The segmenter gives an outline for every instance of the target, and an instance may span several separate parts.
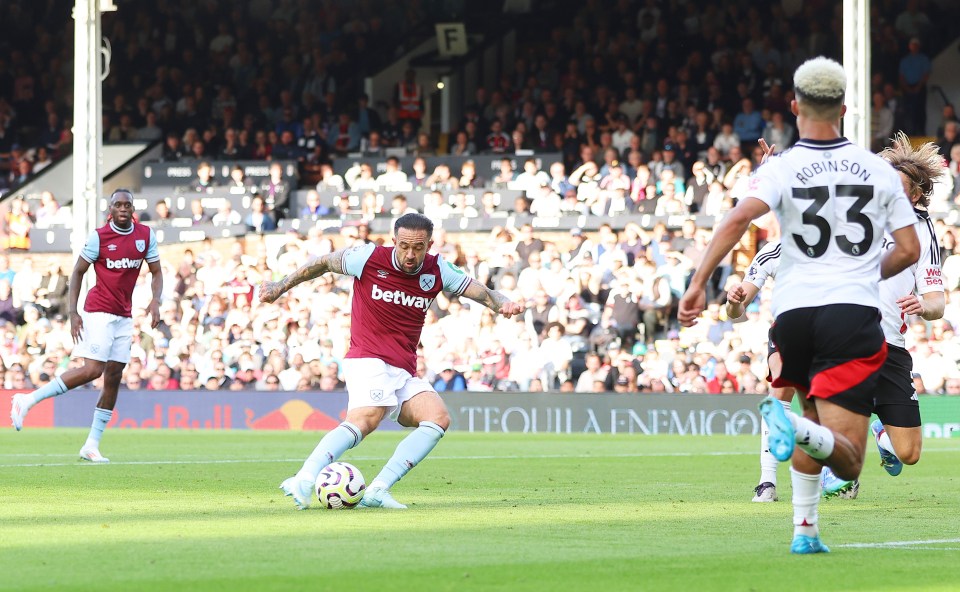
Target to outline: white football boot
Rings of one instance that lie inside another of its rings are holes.
[[[291,496],[299,510],[305,510],[309,508],[313,500],[314,492],[314,484],[308,479],[302,479],[295,475],[282,482],[279,488],[284,492],[285,496]]]
[[[110,462],[108,458],[104,457],[97,448],[85,447],[80,450],[79,455],[80,459],[94,463],[104,464]]]

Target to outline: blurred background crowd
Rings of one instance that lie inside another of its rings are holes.
[[[442,3],[423,1],[256,0],[245,3],[183,1],[132,5],[103,20],[112,46],[111,73],[104,86],[104,139],[161,141],[165,161],[259,160],[297,163],[305,201],[280,205],[269,182],[251,190],[263,199],[246,214],[222,212],[221,221],[248,224],[250,236],[163,251],[165,284],[161,327],[152,331],[142,313],[150,294],[145,274],[135,295],[134,359],[124,375],[125,388],[176,389],[342,390],[340,365],[350,337],[349,280],[326,277],[298,288],[275,305],[259,305],[255,287],[262,279],[278,279],[313,257],[361,241],[382,240],[367,223],[417,209],[438,220],[466,217],[497,220],[489,233],[436,231],[434,249],[489,285],[529,304],[524,318],[503,320],[469,301],[439,299],[427,315],[419,370],[440,390],[485,390],[764,393],[766,337],[771,318],[767,290],[737,323],[725,318],[720,304],[760,243],[778,238],[775,224],[765,221],[741,247],[745,257],[727,259],[711,282],[710,305],[696,328],[678,329],[676,303],[711,234],[710,228],[735,204],[761,157],[759,138],[783,151],[797,140],[790,104],[793,70],[809,56],[839,56],[841,4],[824,0],[768,2],[659,2],[655,0],[556,2],[561,9],[526,16],[513,69],[472,97],[454,131],[442,136],[423,121],[416,71],[406,73],[392,97],[371,99],[362,93],[362,78],[408,47]],[[960,168],[960,127],[953,107],[945,103],[939,121],[926,121],[928,54],[951,37],[960,7],[950,2],[878,0],[872,3],[873,149],[881,149],[897,129],[916,136],[935,133],[946,168],[931,205],[941,242],[948,305],[943,321],[912,321],[907,341],[926,391],[960,395],[960,350],[952,330],[960,321],[960,253],[955,254]],[[0,36],[0,188],[11,191],[70,150],[72,32],[56,38],[48,30],[73,31],[60,1],[6,2]],[[38,386],[72,365],[65,288],[72,261],[13,254],[29,247],[29,234],[69,220],[69,212],[52,193],[34,207],[15,197],[1,205],[0,239],[10,256],[0,254],[0,386],[17,389]],[[424,194],[423,207],[412,208],[405,200],[321,203],[321,196],[398,188]],[[598,229],[533,227],[527,214],[546,219],[574,215],[615,218]],[[341,218],[342,230],[275,233],[282,218]],[[673,218],[671,224],[616,223],[615,216],[634,213]],[[477,170],[470,158],[490,153],[507,157],[498,171]],[[498,187],[523,192],[508,208],[486,202]],[[386,159],[390,147],[420,160],[407,171]],[[356,166],[337,171],[330,163],[344,155],[358,156]],[[162,225],[165,213],[150,210],[142,219]],[[432,160],[447,155],[460,157],[455,168]],[[201,173],[191,189],[207,188]],[[468,203],[466,190],[482,196]]]

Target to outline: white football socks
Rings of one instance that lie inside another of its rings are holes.
[[[363,437],[360,428],[349,422],[345,421],[324,436],[306,460],[297,475],[300,478],[315,481],[323,468],[339,459],[345,452],[359,444]]]
[[[818,536],[818,507],[821,495],[820,474],[810,475],[798,472],[791,466],[791,478],[793,490],[792,500],[794,513],[793,521],[794,525],[794,535]]]
[[[894,455],[899,459],[899,457],[896,452],[889,436],[885,427],[880,433],[877,439],[878,445],[886,451]]]
[[[93,422],[87,439],[83,447],[85,449],[91,448],[99,450],[99,446],[104,430],[112,417],[114,411],[100,408],[96,408],[93,417]]]
[[[371,484],[371,489],[378,488],[389,489],[430,453],[445,433],[444,429],[435,423],[423,420],[416,429],[399,443],[394,454]]]
[[[56,377],[45,385],[28,394],[27,399],[30,408],[45,399],[66,393],[68,389],[60,377]]]
[[[761,443],[760,464],[761,472],[759,484],[767,482],[777,485],[777,470],[780,462],[770,453],[768,440],[769,436],[769,429],[765,421],[761,417]],[[791,404],[790,402],[780,400],[785,412],[789,412]]]
[[[834,433],[829,429],[803,417],[788,411],[787,416],[791,421],[795,429],[796,441],[797,446],[811,457],[818,460],[824,460],[832,454],[835,443]]]

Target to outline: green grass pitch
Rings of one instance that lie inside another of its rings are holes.
[[[74,459],[86,431],[58,429],[0,433],[0,590],[347,590],[695,590],[823,591],[960,589],[960,451],[957,440],[927,440],[921,463],[893,479],[882,470],[871,442],[859,500],[827,500],[821,506],[821,538],[834,549],[830,555],[791,556],[788,551],[792,529],[788,468],[780,466],[780,503],[756,504],[749,502],[758,474],[756,437],[658,437],[593,435],[449,434],[427,460],[394,489],[395,497],[411,506],[407,512],[298,510],[276,489],[317,443],[317,433],[257,432],[109,431],[102,450],[115,462],[107,466],[90,466]],[[379,432],[345,456],[371,480],[402,435]]]

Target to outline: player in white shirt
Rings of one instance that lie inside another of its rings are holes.
[[[743,316],[745,305],[754,300],[768,279],[775,279],[780,262],[781,246],[779,240],[768,243],[757,252],[748,269],[743,282],[732,287],[727,294],[726,314],[731,320]],[[768,441],[769,431],[766,422],[762,419],[761,426],[760,480],[754,490],[753,502],[772,502],[778,500],[776,488],[777,482],[777,469],[780,462],[770,453]],[[780,375],[781,364],[780,356],[771,337],[768,342],[768,357],[769,381]],[[781,402],[785,410],[789,410],[795,391],[793,387],[773,387],[772,396]]]
[[[727,255],[753,221],[773,209],[782,228],[781,261],[773,296],[775,321],[772,336],[782,359],[782,370],[772,386],[793,386],[803,394],[804,417],[786,411],[772,396],[761,401],[760,410],[769,427],[770,452],[782,462],[792,457],[794,535],[790,552],[802,554],[829,552],[820,540],[817,523],[822,465],[830,466],[840,479],[857,479],[865,457],[866,436],[879,370],[888,353],[879,322],[879,277],[890,278],[917,261],[921,250],[914,225],[916,218],[896,172],[884,160],[842,138],[839,133],[847,78],[841,64],[825,58],[816,58],[803,63],[794,74],[795,101],[790,102],[801,138],[794,147],[767,161],[750,180],[743,198],[719,225],[680,304],[678,317],[683,325],[692,326],[705,307],[705,285],[722,258]],[[884,252],[881,244],[885,228],[894,238],[894,247]]]
[[[875,394],[875,412],[879,418],[870,425],[881,455],[881,466],[892,476],[899,476],[904,464],[913,465],[919,461],[922,444],[921,417],[913,381],[913,365],[911,355],[905,348],[904,332],[908,329],[906,315],[916,315],[930,322],[942,318],[945,305],[945,295],[941,276],[939,244],[933,223],[926,210],[936,181],[945,172],[936,144],[927,143],[915,149],[906,135],[901,132],[895,136],[893,145],[879,154],[898,171],[905,192],[914,206],[916,217],[916,228],[921,247],[920,260],[909,268],[880,283],[881,325],[888,348],[888,356],[881,369],[879,382]],[[824,495],[847,488],[858,489],[860,484],[838,479],[826,469],[823,477]],[[884,249],[892,248],[892,237],[884,236]]]

